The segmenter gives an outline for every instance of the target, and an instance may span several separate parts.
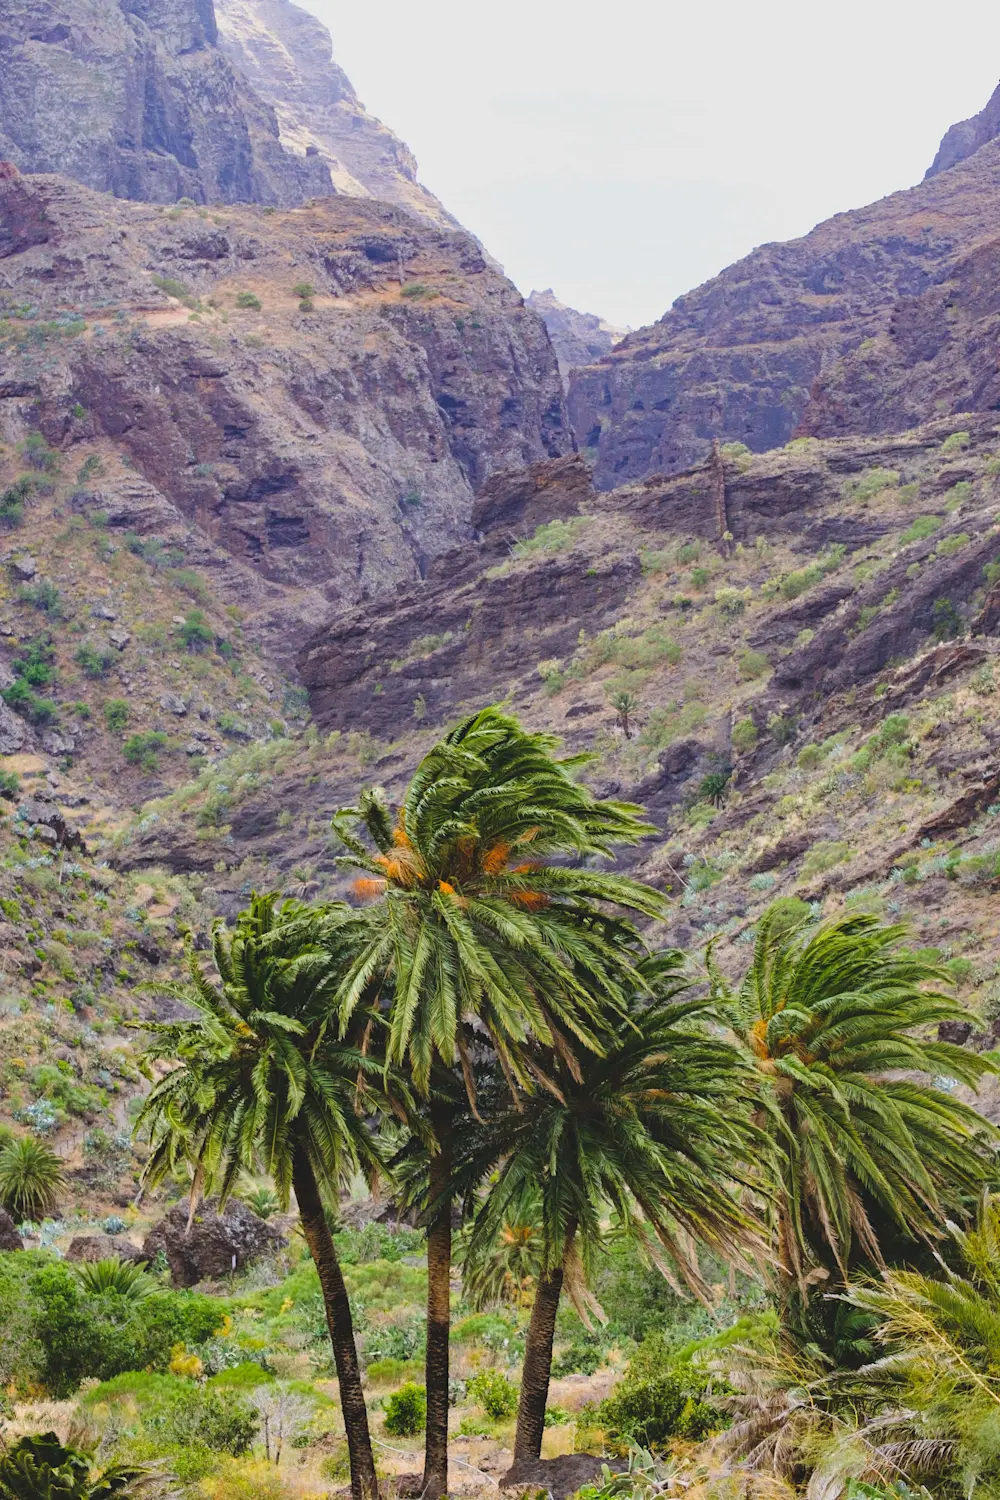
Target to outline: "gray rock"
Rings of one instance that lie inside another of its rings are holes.
[[[111,645],[120,652],[124,651],[131,639],[131,635],[127,630],[119,628],[110,632],[108,638]]]
[[[164,711],[169,712],[179,717],[185,716],[189,710],[184,699],[175,694],[165,693],[159,699],[160,706]]]
[[[37,568],[33,558],[27,554],[18,554],[10,559],[10,567],[16,578],[26,582],[36,576]]]
[[[319,159],[309,160],[281,146],[275,113],[228,63],[220,50],[212,0],[128,0],[127,4],[88,5],[65,0],[36,0],[28,6],[4,6],[4,66],[0,84],[0,155],[27,173],[59,172],[100,191],[144,201],[173,202],[184,195],[202,202],[260,202],[291,206],[308,197],[331,193],[330,169]]]
[[[107,1259],[114,1258],[136,1264],[145,1263],[148,1258],[141,1249],[122,1237],[115,1237],[103,1234],[74,1236],[66,1252],[66,1259],[78,1263],[92,1263]]]
[[[10,1214],[0,1207],[0,1251],[16,1251],[24,1249],[24,1243]]]
[[[97,604],[91,607],[90,614],[94,618],[112,622],[117,619],[117,612],[104,604]]]
[[[522,1491],[528,1488],[543,1489],[552,1500],[566,1500],[583,1486],[593,1483],[602,1472],[602,1459],[583,1453],[563,1455],[549,1460],[541,1459],[512,1467],[500,1480],[501,1488],[515,1487]]]
[[[18,819],[33,825],[35,836],[51,843],[57,843],[66,848],[86,852],[86,845],[78,830],[68,822],[60,808],[36,792],[34,796],[22,798],[18,806]]]
[[[41,734],[41,745],[47,754],[56,755],[72,754],[76,748],[74,738],[54,730]]]
[[[29,731],[24,722],[4,703],[0,700],[0,754],[7,755],[15,754],[24,749],[29,740]]]
[[[189,1205],[185,1202],[175,1204],[164,1218],[151,1230],[144,1243],[143,1255],[152,1261],[161,1250],[165,1254],[175,1286],[190,1287],[204,1280],[223,1277],[263,1256],[273,1254],[287,1244],[284,1237],[241,1202],[232,1199],[221,1216],[214,1201],[208,1200],[198,1209],[188,1231]]]

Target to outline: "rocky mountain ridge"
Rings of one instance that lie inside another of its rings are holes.
[[[416,164],[406,145],[365,111],[343,70],[333,61],[330,34],[312,15],[287,0],[139,0],[0,0],[0,156],[27,173],[62,173],[91,188],[139,201],[172,203],[182,198],[209,204],[249,202],[289,207],[332,192],[393,202],[430,224],[457,229],[457,223],[416,179]]]
[[[531,291],[526,303],[543,318],[558,359],[561,373],[566,382],[571,368],[591,363],[608,353],[627,335],[629,329],[617,327],[595,314],[582,313],[562,302],[550,288],[544,291]]]
[[[703,457],[714,439],[744,442],[757,453],[785,443],[796,433],[897,431],[942,413],[989,409],[991,397],[980,346],[996,306],[992,289],[997,250],[993,227],[1000,205],[1000,141],[989,139],[971,154],[919,184],[865,208],[838,215],[797,241],[763,246],[716,278],[678,300],[658,323],[630,334],[611,353],[571,377],[568,401],[577,442],[595,461],[596,482],[602,490],[655,473],[673,473]],[[911,335],[928,322],[927,306],[940,304],[942,327],[953,296],[974,280],[976,327],[966,351],[951,332]],[[881,378],[872,378],[870,360],[881,358],[882,340],[902,342],[908,366],[906,397],[891,404],[881,398]],[[854,402],[833,412],[830,393],[843,387],[855,391]],[[924,360],[938,357],[938,379],[932,383],[923,379]]]
[[[493,472],[565,453],[572,448],[556,363],[543,325],[464,233],[429,228],[389,205],[333,196],[281,215],[243,206],[213,212],[124,203],[56,178],[15,177],[0,184],[0,251],[5,319],[0,326],[0,423],[9,442],[23,442],[33,430],[62,449],[92,437],[109,440],[158,513],[157,527],[192,526],[255,635],[284,661],[334,607],[421,575],[429,559],[469,533],[473,493]],[[107,494],[98,508],[115,509]]]

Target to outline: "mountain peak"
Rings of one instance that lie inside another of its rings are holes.
[[[978,114],[952,125],[943,138],[933,162],[925,175],[925,179],[933,177],[965,160],[984,145],[1000,135],[1000,84],[984,108]]]

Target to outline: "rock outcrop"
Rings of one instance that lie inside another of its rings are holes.
[[[5,1252],[23,1250],[24,1246],[23,1240],[10,1214],[5,1209],[0,1209],[0,1250]]]
[[[216,0],[220,49],[276,113],[283,143],[297,156],[324,163],[336,192],[350,196],[371,197],[396,204],[420,219],[441,227],[458,227],[457,222],[417,179],[417,164],[409,148],[382,123],[367,113],[343,70],[332,59],[331,35],[319,19],[290,0]]]
[[[558,359],[560,370],[565,381],[571,368],[590,364],[609,352],[625,337],[629,329],[616,327],[595,314],[582,313],[560,301],[551,288],[544,291],[532,291],[526,303],[543,318]]]
[[[331,190],[330,173],[321,160],[283,147],[273,108],[262,100],[221,52],[212,0],[122,0],[117,4],[78,0],[0,0],[1,62],[0,72],[0,154],[26,172],[61,172],[90,187],[121,197],[169,203],[185,196],[201,203],[249,201],[288,206]]]
[[[469,534],[473,494],[492,474],[572,450],[558,370],[544,325],[465,233],[432,229],[389,205],[335,196],[282,215],[242,206],[211,214],[119,202],[53,176],[0,181],[0,248],[9,318],[0,337],[0,429],[11,444],[38,428],[56,449],[99,436],[113,442],[129,464],[129,478],[92,486],[111,525],[138,531],[188,529],[188,561],[211,570],[223,597],[246,612],[257,635],[285,658],[337,606],[421,576],[433,558]]]
[[[74,1236],[66,1251],[66,1260],[78,1263],[94,1263],[109,1259],[116,1259],[134,1264],[146,1264],[150,1258],[138,1247],[123,1237],[104,1234]]]
[[[206,1201],[196,1212],[189,1230],[188,1226],[189,1208],[186,1202],[177,1203],[146,1237],[142,1252],[143,1258],[152,1262],[162,1250],[166,1258],[174,1285],[180,1287],[191,1287],[202,1281],[223,1278],[264,1255],[273,1254],[288,1243],[282,1235],[238,1200],[231,1200],[220,1215],[214,1201]]]
[[[927,178],[933,177],[965,160],[1000,134],[1000,85],[982,110],[970,119],[955,123],[945,134],[933,161],[926,174]]]
[[[1000,274],[1000,254],[993,227],[1000,212],[1000,140],[989,139],[963,161],[871,206],[831,218],[800,240],[761,247],[708,283],[679,299],[658,323],[632,333],[602,360],[572,372],[567,402],[579,447],[596,451],[595,481],[602,490],[655,473],[674,473],[706,456],[714,439],[743,442],[756,452],[783,445],[798,432],[895,432],[945,412],[988,408],[995,398],[984,374],[987,358],[970,347],[971,373],[951,369],[960,339],[945,326],[954,295],[965,298],[972,320]],[[834,417],[825,388],[844,359],[852,361],[854,394]],[[871,366],[885,338],[899,342],[905,392]],[[936,359],[935,379],[925,379],[924,362]]]

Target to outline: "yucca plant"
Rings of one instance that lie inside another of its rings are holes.
[[[89,1453],[63,1444],[54,1432],[23,1437],[0,1456],[0,1500],[116,1500],[135,1500],[147,1494],[160,1478],[144,1466],[121,1464],[99,1467]]]
[[[145,1263],[136,1263],[113,1256],[94,1262],[79,1263],[75,1268],[77,1277],[85,1291],[92,1296],[112,1294],[128,1298],[133,1301],[141,1300],[150,1295],[156,1288],[156,1284],[146,1271]]]
[[[758,1123],[769,1139],[777,1183],[761,1178],[773,1208],[774,1253],[786,1330],[808,1339],[819,1335],[811,1302],[846,1282],[857,1267],[882,1265],[887,1238],[930,1244],[943,1235],[946,1216],[974,1203],[987,1177],[989,1157],[982,1144],[1000,1140],[997,1130],[938,1081],[952,1080],[972,1086],[998,1066],[988,1057],[934,1038],[941,1022],[963,1018],[963,1009],[936,989],[949,975],[902,947],[905,929],[857,914],[814,927],[800,923],[789,928],[768,914],[758,929],[752,963],[739,986],[732,985],[708,956],[713,997],[758,1074]]]
[[[408,1066],[417,1092],[427,1099],[437,1149],[431,1159],[428,1246],[427,1409],[423,1500],[436,1500],[447,1491],[451,1234],[451,1169],[455,1115],[448,1089],[431,1084],[435,1069],[461,1072],[473,1115],[476,1111],[473,1052],[485,1034],[511,1087],[529,1091],[539,1082],[525,1055],[529,1043],[538,1042],[568,1063],[574,1049],[600,1051],[604,1037],[625,1010],[642,946],[623,909],[654,918],[663,914],[663,897],[647,886],[599,867],[605,857],[653,832],[633,805],[596,799],[574,776],[589,757],[556,759],[554,737],[530,732],[498,708],[488,708],[457,725],[422,761],[394,818],[379,793],[367,792],[357,808],[340,810],[332,824],[350,853],[340,862],[359,871],[355,894],[373,903],[362,913],[366,935],[338,996],[343,1025],[375,987],[387,1012],[389,1061]]]
[[[51,1213],[55,1207],[58,1192],[64,1181],[64,1171],[61,1159],[47,1144],[30,1135],[10,1139],[0,1151],[0,1201],[17,1221],[38,1220]]]

